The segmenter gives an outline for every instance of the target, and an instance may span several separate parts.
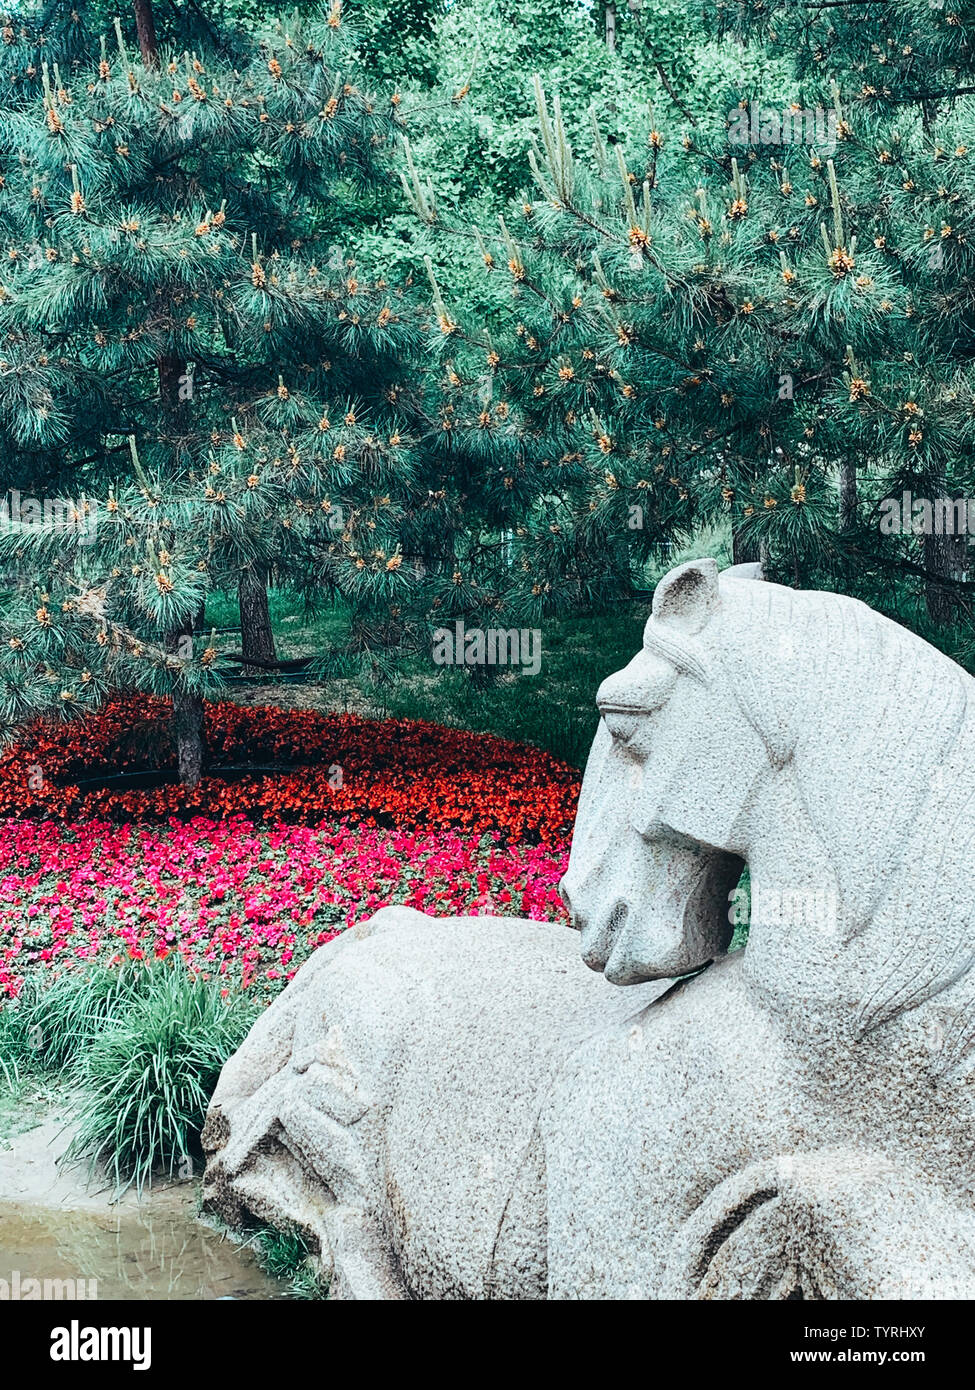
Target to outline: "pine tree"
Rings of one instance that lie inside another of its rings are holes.
[[[218,53],[161,51],[147,0],[135,0],[138,50],[118,22],[86,64],[40,61],[39,89],[15,87],[2,118],[13,136],[3,155],[0,226],[7,249],[0,290],[3,342],[0,411],[8,502],[0,558],[15,586],[2,611],[0,718],[9,726],[41,711],[70,715],[92,709],[113,689],[129,687],[172,694],[181,776],[193,784],[202,768],[202,696],[216,686],[214,643],[198,638],[208,592],[240,586],[245,657],[265,658],[270,650],[265,583],[270,572],[319,598],[342,593],[356,616],[350,654],[371,658],[405,626],[398,594],[415,604],[419,569],[402,564],[411,521],[430,489],[422,486],[415,424],[422,424],[422,373],[412,371],[422,327],[408,293],[359,272],[334,240],[355,204],[367,216],[373,189],[384,186],[397,123],[395,106],[360,91],[339,0],[321,17],[278,25],[229,62]],[[58,517],[41,526],[23,507],[24,498],[46,500]]]
[[[971,18],[950,5],[917,0],[895,5],[841,3],[825,8],[721,0],[715,7],[716,24],[792,65],[796,106],[828,113],[835,146],[832,153],[770,144],[760,131],[747,143],[752,214],[766,241],[776,235],[794,272],[788,298],[796,329],[819,354],[812,380],[796,386],[797,411],[805,417],[804,467],[838,493],[838,524],[826,552],[800,545],[796,567],[806,581],[835,583],[880,603],[964,657],[971,655],[971,578],[963,535],[912,532],[912,519],[927,528],[931,518],[906,516],[895,535],[881,531],[882,512],[907,491],[934,512],[972,495],[975,481],[970,463],[975,397],[971,363],[973,312],[972,206],[975,123]],[[825,294],[807,275],[824,222],[829,240],[826,257],[833,284]],[[777,559],[787,544],[780,515],[754,522]]]
[[[974,492],[970,463],[975,397],[972,373],[972,120],[967,29],[957,14],[923,4],[897,8],[897,23],[880,32],[877,8],[823,12],[757,3],[736,8],[737,21],[767,47],[769,64],[792,65],[792,102],[745,92],[718,97],[708,119],[649,122],[623,142],[608,143],[595,122],[591,150],[571,148],[563,113],[540,92],[531,188],[495,229],[454,227],[499,287],[488,332],[448,305],[442,409],[454,441],[479,450],[497,476],[518,479],[544,464],[553,480],[544,505],[521,499],[520,564],[542,597],[601,582],[609,591],[662,558],[661,547],[709,522],[730,526],[736,560],[762,557],[769,576],[791,584],[839,588],[865,597],[965,658],[970,655],[969,577],[963,538],[882,533],[884,502],[907,491],[938,506]],[[433,238],[445,235],[421,171],[408,174],[414,208]],[[911,59],[911,50],[928,55],[923,81]]]
[[[676,539],[688,539],[698,524],[727,509],[743,475],[764,475],[781,416],[793,413],[772,383],[795,366],[792,346],[776,339],[754,302],[754,242],[744,223],[743,175],[736,165],[715,175],[652,121],[627,144],[608,145],[594,120],[589,158],[573,152],[558,100],[551,104],[537,83],[538,136],[530,160],[535,186],[501,218],[497,231],[475,229],[468,240],[497,289],[496,309],[487,327],[463,323],[461,310],[445,306],[442,316],[445,364],[442,412],[447,435],[482,461],[485,486],[507,497],[515,566],[523,575],[523,600],[534,615],[627,594]],[[415,170],[409,180],[415,211],[436,235],[437,211]]]

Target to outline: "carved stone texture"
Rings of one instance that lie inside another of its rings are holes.
[[[969,884],[975,836],[975,682],[948,658],[854,599],[769,585],[744,566],[724,573],[707,559],[676,568],[658,585],[641,652],[597,692],[602,718],[587,767],[564,893],[576,929],[504,918],[437,919],[392,907],[316,952],[223,1069],[206,1125],[206,1200],[227,1219],[295,1223],[312,1237],[337,1298],[975,1298],[975,1158],[972,1153],[975,903]],[[737,881],[747,864],[752,905],[747,947],[729,953]]]

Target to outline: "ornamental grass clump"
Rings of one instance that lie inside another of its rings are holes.
[[[80,1062],[79,1074],[84,1090],[77,1117],[77,1131],[67,1152],[68,1159],[87,1158],[92,1169],[100,1162],[117,1192],[135,1184],[139,1191],[157,1175],[189,1177],[200,1152],[199,1134],[221,1067],[244,1039],[259,1011],[241,996],[224,998],[218,982],[202,980],[187,973],[183,967],[165,962],[143,967],[128,1006],[91,1041]]]
[[[100,967],[80,973],[64,973],[45,987],[38,987],[21,1003],[22,1029],[31,1060],[41,1067],[76,1072],[87,1048],[104,1029],[118,1022],[130,1009],[134,999],[150,986],[150,974],[141,962],[124,960],[113,969]]]

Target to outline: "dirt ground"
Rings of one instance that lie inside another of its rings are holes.
[[[140,1202],[134,1187],[117,1199],[109,1182],[97,1173],[89,1177],[87,1164],[69,1164],[58,1162],[72,1140],[72,1128],[61,1114],[55,1113],[40,1119],[39,1123],[16,1134],[9,1141],[10,1147],[0,1151],[0,1202],[60,1209],[116,1212],[138,1209]],[[165,1183],[156,1182],[146,1199],[151,1201],[154,1208],[182,1209],[194,1206],[195,1192],[193,1182]]]

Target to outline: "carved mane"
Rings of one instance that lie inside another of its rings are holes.
[[[649,620],[643,645],[709,685],[709,667],[721,665],[728,677],[744,718],[761,737],[775,769],[791,765],[809,819],[824,845],[842,845],[844,857],[833,864],[848,922],[844,946],[878,922],[899,917],[894,950],[877,964],[859,1002],[859,1037],[961,980],[975,961],[975,903],[962,881],[936,890],[939,870],[971,862],[975,849],[975,793],[969,786],[975,735],[968,707],[975,683],[958,665],[918,637],[853,598],[822,592],[808,593],[765,582],[721,576],[721,600],[701,631],[691,637]],[[975,997],[965,1005],[953,1028],[955,1057],[971,1045],[975,1031]],[[851,704],[851,692],[867,681],[882,694],[861,711]]]

